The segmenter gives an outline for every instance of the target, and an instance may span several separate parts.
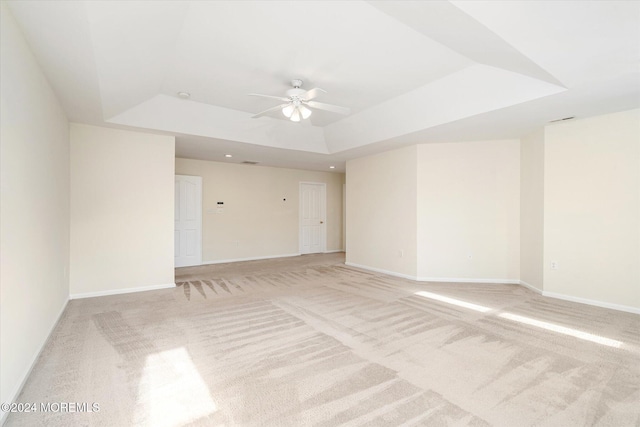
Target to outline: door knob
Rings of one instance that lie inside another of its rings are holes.
[[[320,224],[323,224],[324,222],[325,221],[320,221]]]

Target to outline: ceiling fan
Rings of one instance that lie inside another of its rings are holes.
[[[302,119],[306,119],[311,115],[312,111],[310,108],[328,111],[346,115],[351,113],[349,108],[313,101],[313,99],[322,93],[326,93],[324,89],[316,88],[306,91],[302,89],[303,81],[299,79],[295,79],[291,81],[292,89],[287,90],[285,97],[251,93],[250,96],[256,96],[280,100],[285,102],[284,103],[261,112],[252,117],[257,118],[274,111],[281,110],[284,115],[292,121],[298,122]]]

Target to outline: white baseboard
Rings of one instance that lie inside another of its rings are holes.
[[[271,259],[291,257],[300,256],[300,253],[295,253],[291,254],[287,254],[266,256],[256,257],[252,257],[232,259],[228,259],[209,261],[202,262],[201,266],[202,265],[208,265],[230,263],[248,261],[264,260]]]
[[[366,270],[403,278],[421,282],[440,282],[463,283],[480,283],[503,284],[520,284],[520,281],[515,279],[497,279],[475,278],[459,278],[437,277],[419,277],[391,271],[368,266],[353,263],[349,262],[345,262],[346,265]]]
[[[458,278],[436,277],[418,277],[416,281],[425,282],[440,282],[463,283],[472,283],[495,284],[520,284],[520,281],[515,279],[497,279],[475,278]]]
[[[413,280],[418,280],[415,276],[408,275],[391,271],[362,265],[350,262],[345,262],[345,265],[365,270],[386,274],[392,276]]]
[[[249,261],[264,260],[282,258],[301,256],[301,253],[295,253],[291,254],[287,254],[264,256],[256,257],[252,257],[232,259],[228,259],[209,261],[202,262],[201,266],[202,265],[209,265],[229,263]],[[322,252],[324,254],[343,252],[345,251],[342,249],[335,250],[330,250]]]
[[[542,291],[543,296],[575,302],[585,304],[626,312],[637,314],[640,314],[640,308],[612,303],[605,302],[567,295],[552,292]]]
[[[28,369],[23,375],[21,380],[10,395],[7,401],[2,403],[13,403],[18,397],[31,373],[40,355],[46,346],[53,332],[57,326],[68,304],[68,298],[64,303],[55,320],[48,332],[46,338],[30,362]],[[9,413],[8,412],[0,411],[0,426],[2,426],[6,420]]]
[[[172,288],[176,287],[175,283],[169,283],[167,284],[155,285],[139,287],[110,290],[75,294],[71,294],[69,297],[70,300],[103,296],[123,294],[162,289]]]
[[[391,271],[348,262],[345,262],[346,265],[369,271],[376,272],[421,282],[443,282],[474,283],[517,284],[525,287],[545,297],[555,298],[580,303],[637,314],[640,314],[640,308],[588,299],[550,292],[541,290],[526,282],[521,280],[511,279],[495,279],[473,278],[459,278],[417,277]]]
[[[520,280],[519,283],[521,285],[539,294],[542,294],[543,292],[542,290],[530,284],[525,281]]]

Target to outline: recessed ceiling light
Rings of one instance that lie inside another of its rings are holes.
[[[182,98],[183,99],[189,99],[191,95],[190,93],[186,92],[177,92],[178,97]]]
[[[335,166],[329,166],[330,169],[335,169]]]
[[[225,154],[226,159],[227,158],[231,158],[233,156],[230,154]]]

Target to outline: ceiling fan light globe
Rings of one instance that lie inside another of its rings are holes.
[[[305,119],[309,118],[311,116],[312,112],[312,111],[303,105],[299,107],[299,110],[302,115],[302,118]]]
[[[292,105],[288,105],[282,109],[282,113],[288,118],[290,118],[291,117],[294,110],[294,106]]]
[[[295,122],[299,122],[301,118],[301,116],[299,111],[296,107],[291,115],[290,120]]]

